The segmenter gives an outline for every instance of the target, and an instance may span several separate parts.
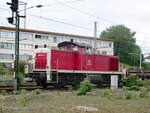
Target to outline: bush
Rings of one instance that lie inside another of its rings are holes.
[[[40,89],[36,89],[35,92],[35,94],[40,94],[41,92],[41,90]]]
[[[150,86],[146,86],[148,93],[150,90]]]
[[[6,90],[2,90],[2,95],[5,96],[6,96]]]
[[[71,92],[75,90],[78,90],[80,86],[78,85],[74,85],[76,86],[70,86],[68,89],[68,91],[72,91]]]
[[[148,96],[148,93],[147,88],[142,88],[139,95],[140,98],[144,98]]]
[[[129,90],[128,87],[124,86],[123,87],[124,92],[125,91]]]
[[[86,95],[88,91],[89,92],[92,91],[95,85],[90,82],[89,78],[85,78],[84,81],[81,82],[80,88],[77,93],[77,95]]]
[[[139,90],[139,86],[132,86],[127,89],[131,90]]]
[[[105,90],[103,96],[106,97],[109,95],[109,92]]]
[[[146,88],[147,88],[147,91],[150,91],[150,80],[148,79],[146,79],[144,80],[142,85]]]
[[[73,86],[69,87],[68,91],[72,92],[73,91],[73,87],[71,87]]]
[[[128,92],[127,91],[125,98],[128,100],[132,99],[132,94]]]
[[[144,92],[140,92],[139,97],[142,98],[147,97],[147,95],[146,91],[142,91]]]
[[[127,88],[127,89],[132,90],[139,90],[139,85],[141,84],[141,80],[135,75],[133,74],[134,75],[130,75],[126,78],[123,78],[121,79],[124,84]]]
[[[19,69],[17,70],[19,70],[19,74],[24,75],[24,70],[25,62],[20,61],[19,63],[19,67],[18,65]]]
[[[109,99],[113,98],[112,97],[112,95],[108,92],[110,91],[105,90],[103,96]]]

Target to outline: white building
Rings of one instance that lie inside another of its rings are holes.
[[[57,48],[57,44],[60,42],[65,41],[70,41],[72,38],[74,42],[85,43],[91,45],[93,48],[94,46],[94,37],[84,36],[76,35],[61,33],[51,32],[35,30],[27,29],[20,29],[20,60],[22,60],[27,61],[32,59],[32,55],[33,55],[35,47],[37,46],[39,47],[43,47],[45,43],[46,45],[47,43],[48,47]],[[15,41],[15,28],[10,27],[0,26],[0,62],[13,62],[14,57]],[[114,41],[114,40],[99,38],[97,38],[96,41],[96,47],[99,52],[103,54],[113,55]]]

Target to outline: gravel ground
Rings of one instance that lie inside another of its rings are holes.
[[[93,94],[95,95],[90,94],[85,96],[78,96],[77,97],[76,92],[71,92],[64,90],[44,90],[40,93],[42,94],[35,94],[35,91],[30,92],[32,91],[26,93],[25,96],[18,96],[8,95],[4,97],[3,107],[3,113],[150,113],[150,97],[140,98],[138,97],[139,93],[140,92],[130,92],[135,96],[129,100],[125,99],[123,92],[121,89],[114,91],[107,89],[99,90],[101,89],[96,89]],[[108,91],[112,94],[118,98],[113,98],[107,97],[103,97],[104,91]],[[22,106],[23,103],[25,103],[25,106]],[[119,97],[121,96],[122,98]]]

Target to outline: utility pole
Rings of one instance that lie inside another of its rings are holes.
[[[97,22],[95,20],[94,25],[94,49],[96,53],[96,44],[97,32]]]
[[[16,30],[15,43],[15,60],[16,66],[15,64],[16,70],[15,69],[16,73],[15,71],[14,85],[14,94],[18,94],[19,92],[17,91],[21,90],[19,88],[20,83],[19,85],[19,76],[18,78],[19,74],[19,30],[20,18],[18,14],[18,12],[16,12],[16,18],[15,16],[16,20]]]
[[[18,69],[19,65],[18,67],[19,61],[19,21],[20,17],[18,13],[18,2],[20,1],[16,0],[11,0],[11,3],[6,3],[11,6],[10,7],[10,8],[12,11],[12,17],[7,18],[9,23],[14,24],[16,28],[15,35],[15,50],[14,65],[14,94],[18,94],[20,89],[19,86],[20,85],[19,82],[19,71]],[[14,13],[15,15],[15,24],[14,23]]]
[[[140,52],[140,68],[141,70],[142,60],[142,54]]]
[[[24,13],[24,17],[25,15],[24,22],[24,29],[26,29],[26,7],[27,3],[24,3],[24,10],[25,8]]]

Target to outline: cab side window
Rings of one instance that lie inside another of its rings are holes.
[[[88,48],[87,46],[86,51],[87,54],[92,54],[92,52],[91,48]]]
[[[84,48],[82,48],[82,54],[86,54],[86,49]]]
[[[59,49],[63,50],[67,50],[67,47],[65,46],[60,47]]]
[[[71,45],[71,50],[75,51],[79,50],[78,49],[76,45]]]

